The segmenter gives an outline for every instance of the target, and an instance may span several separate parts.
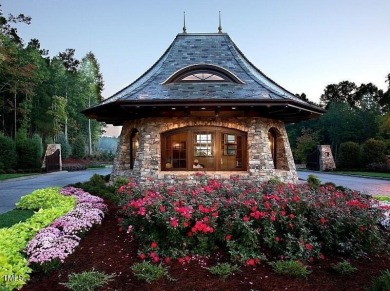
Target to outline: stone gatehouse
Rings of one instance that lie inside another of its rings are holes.
[[[156,63],[134,82],[100,104],[83,111],[88,117],[116,125],[123,125],[122,131],[112,173],[112,179],[120,176],[133,178],[139,181],[146,181],[150,178],[172,182],[176,179],[190,179],[191,175],[199,171],[216,178],[235,176],[242,179],[268,180],[274,176],[285,182],[297,182],[297,175],[284,124],[317,117],[323,113],[322,109],[304,102],[266,76],[246,58],[226,33],[188,33],[184,32],[177,35],[172,44]]]

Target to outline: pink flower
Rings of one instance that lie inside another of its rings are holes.
[[[171,218],[171,219],[170,223],[173,228],[177,228],[178,226],[178,220],[175,218]]]
[[[152,250],[153,249],[157,248],[158,244],[156,242],[152,242],[150,246],[151,246]]]
[[[275,242],[279,242],[281,240],[280,237],[276,236],[275,238]]]
[[[144,260],[146,257],[147,256],[143,253],[142,252],[139,256],[141,260]]]
[[[310,244],[306,244],[305,246],[307,250],[311,251],[313,248],[314,247]]]
[[[295,217],[295,215],[293,214],[291,214],[289,215],[290,219],[294,219]]]
[[[159,258],[158,256],[154,256],[153,259],[153,261],[157,263],[160,259]]]
[[[244,216],[243,220],[244,222],[248,222],[250,218],[248,216]]]
[[[248,261],[247,259],[246,265],[251,266],[255,266],[255,260],[253,259],[249,259]]]
[[[159,208],[160,212],[165,212],[166,210],[165,206],[161,205],[160,206]]]
[[[232,237],[233,236],[229,234],[225,236],[226,241],[230,241]]]
[[[169,264],[171,261],[169,257],[166,257],[165,259],[165,263]]]

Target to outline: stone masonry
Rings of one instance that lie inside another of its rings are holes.
[[[198,126],[211,126],[231,128],[243,131],[247,133],[248,165],[248,171],[205,171],[206,175],[216,178],[227,178],[235,176],[242,180],[249,180],[266,181],[274,177],[278,178],[284,182],[296,183],[298,179],[292,154],[290,148],[287,135],[283,122],[274,119],[241,117],[237,118],[215,118],[208,120],[192,117],[186,118],[146,118],[133,121],[128,121],[124,123],[113,167],[111,178],[112,182],[116,177],[122,177],[131,178],[139,182],[147,182],[150,178],[154,181],[159,180],[173,183],[177,179],[190,181],[192,176],[197,171],[161,171],[161,146],[160,139],[161,133],[171,130],[185,127]],[[140,133],[139,145],[133,169],[130,169],[130,134],[132,129],[137,129]],[[268,132],[272,127],[277,133],[277,169],[274,168],[273,161],[268,139]]]

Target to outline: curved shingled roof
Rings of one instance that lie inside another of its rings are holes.
[[[108,113],[114,110],[114,104],[129,108],[133,106],[139,106],[143,104],[166,104],[170,106],[187,104],[193,102],[211,102],[215,105],[227,103],[240,105],[246,103],[253,107],[262,103],[273,104],[292,104],[300,110],[308,111],[304,118],[298,119],[306,119],[320,114],[324,111],[303,101],[290,92],[274,82],[253,65],[244,55],[226,33],[194,34],[181,33],[177,35],[173,42],[162,56],[153,66],[134,82],[98,105],[83,111],[89,117],[110,122],[110,115],[116,115],[116,118],[111,117],[112,121],[120,122],[117,112]],[[205,67],[209,65],[219,67],[237,78],[240,82],[167,82],[177,73],[188,67]]]

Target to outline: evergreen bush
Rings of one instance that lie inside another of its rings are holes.
[[[359,167],[360,155],[360,148],[359,144],[351,141],[341,143],[339,148],[338,163],[338,168],[354,169]]]
[[[72,157],[79,159],[82,159],[86,154],[86,148],[85,150],[86,144],[83,136],[79,135],[80,136],[77,136],[72,146]]]
[[[61,151],[62,159],[65,159],[69,157],[71,153],[71,148],[68,142],[65,137],[65,134],[61,132],[61,133],[58,134],[56,138],[56,143],[61,144]]]
[[[15,168],[17,163],[17,158],[16,149],[14,141],[10,138],[1,134],[0,135],[0,158],[1,162],[0,169],[8,169]]]
[[[40,153],[42,152],[42,148],[40,142],[35,137],[36,140],[28,138],[25,131],[19,131],[16,136],[16,140],[17,164],[18,169],[22,169],[39,168],[40,166]]]
[[[385,157],[386,146],[385,142],[380,140],[376,140],[371,138],[365,141],[362,146],[362,159],[365,166],[372,163],[382,163],[386,162],[386,155]]]

